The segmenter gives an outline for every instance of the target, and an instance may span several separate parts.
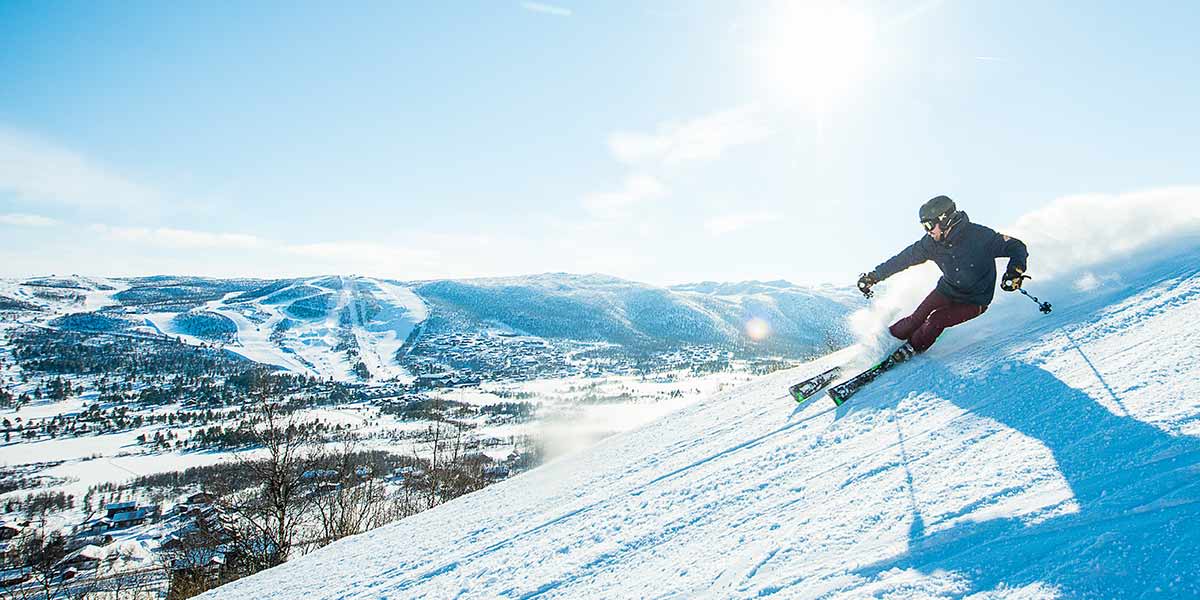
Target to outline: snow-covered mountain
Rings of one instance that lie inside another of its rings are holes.
[[[854,356],[854,348],[726,392],[528,473],[217,589],[205,597],[224,599],[292,598],[777,597],[1179,598],[1200,596],[1200,285],[1200,242],[1193,238],[1172,246],[1157,245],[1136,256],[1105,257],[1104,268],[1029,284],[1034,292],[1056,304],[1048,317],[1019,294],[1003,295],[982,318],[949,331],[934,348],[876,381],[838,409],[824,395],[798,407],[784,393],[788,384]]]
[[[255,361],[314,376],[354,381],[366,377],[390,379],[406,375],[394,356],[417,324],[428,316],[425,305],[410,289],[377,279],[337,276],[281,280],[227,279],[164,276],[124,279],[101,279],[73,276],[0,282],[0,311],[6,311],[3,320],[77,331],[116,333],[126,335],[168,335],[195,345],[213,344]]]
[[[293,371],[341,380],[361,378],[366,375],[380,380],[407,376],[395,355],[415,327],[427,318],[428,311],[424,303],[408,288],[376,279],[360,277],[322,277],[309,279],[277,281],[242,293],[230,294],[205,308],[212,313],[227,318],[236,328],[237,343],[231,350],[258,362],[278,365]]]
[[[843,289],[802,287],[786,282],[727,284],[701,284],[663,288],[602,275],[577,275],[557,273],[523,277],[436,281],[413,285],[414,291],[432,306],[436,320],[429,327],[458,326],[465,321],[488,327],[492,325],[543,338],[596,341],[650,349],[688,343],[707,344],[731,348],[752,347],[757,351],[809,355],[830,345],[844,345],[846,333],[833,329],[847,313],[863,303]],[[769,333],[756,341],[747,331],[747,324],[757,319],[767,325]]]
[[[0,324],[17,322],[67,330],[133,335],[170,336],[195,345],[216,345],[251,360],[304,374],[344,381],[411,381],[414,373],[453,369],[460,363],[493,365],[523,352],[521,344],[563,341],[589,347],[618,347],[631,354],[669,351],[689,344],[752,355],[812,356],[847,343],[848,333],[839,327],[843,317],[862,303],[842,289],[801,287],[785,282],[698,285],[662,288],[606,276],[557,273],[523,277],[403,282],[357,276],[334,276],[273,280],[161,276],[125,279],[105,279],[74,276],[0,281]],[[554,357],[569,356],[579,348],[555,349]],[[458,362],[436,360],[452,352]],[[467,337],[474,341],[475,350],[462,347]],[[756,333],[748,330],[748,323],[758,323]]]

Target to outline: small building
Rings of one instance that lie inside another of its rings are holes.
[[[102,533],[94,535],[88,535],[75,537],[69,540],[67,544],[67,550],[72,551],[77,550],[88,545],[104,546],[112,543],[114,539],[112,535],[107,533]]]
[[[111,503],[105,506],[106,513],[106,517],[113,518],[116,514],[128,512],[135,510],[138,504],[134,501],[130,501],[128,502]]]
[[[102,517],[93,521],[92,521],[84,526],[83,530],[88,532],[92,535],[97,535],[112,528],[112,522],[110,518],[106,517]]]
[[[186,504],[190,505],[211,504],[216,500],[215,496],[209,493],[204,492],[200,492],[187,497]]]
[[[9,540],[14,538],[20,534],[23,528],[15,523],[6,521],[0,521],[0,540]]]
[[[483,468],[482,473],[487,479],[498,480],[508,478],[511,474],[509,467],[502,465],[490,465]]]
[[[437,373],[422,375],[416,378],[415,385],[419,387],[434,387],[448,383],[454,376],[454,372],[440,372],[442,373]]]
[[[0,570],[0,588],[6,587],[26,582],[30,580],[32,575],[32,570],[28,567],[22,567],[18,568],[12,568]]]
[[[61,568],[73,568],[79,571],[82,571],[94,569],[105,555],[104,549],[98,546],[89,544],[78,550],[69,554],[57,564]]]
[[[140,508],[132,511],[118,513],[112,516],[110,520],[112,529],[117,529],[139,525],[145,523],[151,515],[150,510],[146,508]]]

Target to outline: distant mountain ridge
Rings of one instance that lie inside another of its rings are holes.
[[[228,279],[165,275],[129,278],[47,277],[0,281],[0,320],[15,318],[64,330],[176,336],[191,343],[216,343],[254,360],[313,375],[343,380],[390,379],[405,374],[404,357],[411,352],[442,353],[453,350],[458,335],[495,341],[496,334],[620,347],[634,353],[661,352],[691,346],[704,346],[745,356],[809,357],[845,344],[849,337],[840,329],[844,316],[862,304],[847,288],[797,286],[785,281],[706,282],[660,287],[601,274],[546,273],[526,276],[414,281],[387,280],[356,276],[325,276],[272,279],[238,278]],[[491,348],[488,352],[519,353],[519,348]]]
[[[434,307],[434,314],[441,313],[482,324],[500,324],[522,333],[549,338],[568,338],[652,347],[681,343],[706,344],[793,354],[806,354],[829,343],[846,341],[840,327],[842,317],[862,304],[845,290],[809,288],[783,281],[726,283],[709,282],[660,287],[600,274],[547,273],[529,276],[428,281],[410,284],[416,293]],[[769,334],[759,341],[747,334],[747,323],[756,318],[766,323]]]

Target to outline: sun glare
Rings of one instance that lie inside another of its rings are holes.
[[[753,341],[761,341],[767,338],[770,333],[770,326],[764,319],[755,317],[749,320],[746,324],[746,333]]]
[[[762,83],[773,103],[820,113],[828,111],[834,103],[850,94],[866,75],[874,31],[872,23],[867,14],[849,3],[824,0],[803,1],[775,2],[752,50]]]

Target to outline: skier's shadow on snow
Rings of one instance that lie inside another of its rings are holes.
[[[1004,587],[1012,589],[1039,582],[1058,587],[1065,598],[1149,596],[1200,597],[1200,457],[1200,439],[1174,435],[1131,417],[1115,415],[1083,392],[1070,387],[1046,371],[1028,364],[1010,363],[964,378],[930,361],[920,361],[920,385],[978,417],[989,418],[1041,442],[1050,450],[1078,505],[1079,511],[1032,524],[1017,517],[960,522],[945,530],[918,514],[909,530],[909,550],[901,556],[858,569],[857,573],[871,580],[893,569],[914,569],[928,574],[943,568],[966,578],[968,587],[962,595]],[[890,397],[904,397],[903,382],[884,388]]]

